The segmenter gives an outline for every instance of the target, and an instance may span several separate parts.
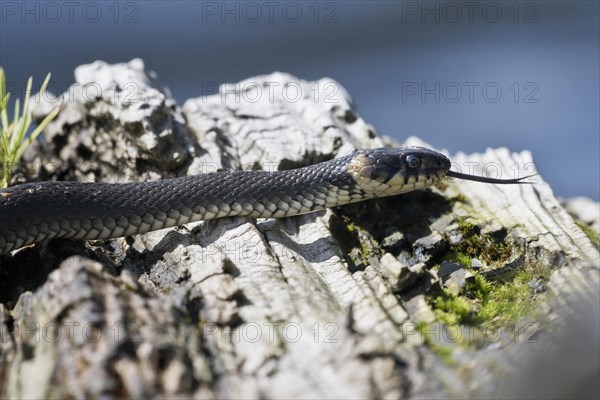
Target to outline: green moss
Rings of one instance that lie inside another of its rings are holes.
[[[337,218],[332,218],[331,228],[335,235],[337,241],[344,253],[347,254],[354,248],[358,245],[358,239],[356,231],[354,224],[350,223],[347,224],[343,221]]]
[[[449,346],[443,346],[438,343],[432,335],[433,330],[432,326],[423,322],[419,322],[417,325],[417,329],[422,337],[425,344],[444,361],[447,365],[455,365],[455,361],[452,357],[452,348]]]
[[[443,288],[435,295],[427,297],[435,313],[438,321],[450,326],[457,325],[464,325],[489,330],[495,330],[501,328],[508,328],[522,318],[530,314],[536,309],[540,296],[529,285],[534,282],[544,285],[548,280],[551,272],[549,268],[526,264],[520,268],[498,273],[488,278],[473,270],[474,280],[466,286],[462,294],[456,295]]]
[[[456,224],[457,222],[460,231],[463,232],[468,232],[472,231],[476,229],[476,225],[475,225],[467,219],[469,218],[461,217],[457,217],[456,220]]]
[[[461,242],[451,246],[449,254],[450,258],[466,266],[470,266],[472,258],[477,258],[487,264],[492,265],[502,263],[506,261],[511,257],[513,250],[512,246],[506,243],[506,231],[500,231],[494,234],[481,234],[480,228],[472,223],[467,218],[457,218],[458,230],[464,239]]]
[[[459,243],[450,245],[448,251],[442,259],[456,262],[462,265],[474,275],[473,281],[467,285],[460,296],[455,296],[442,287],[443,295],[433,297],[430,303],[434,307],[440,321],[450,324],[455,323],[464,324],[486,328],[498,328],[514,322],[531,310],[531,300],[533,292],[527,283],[533,278],[526,265],[515,271],[498,272],[486,277],[476,270],[471,269],[472,258],[477,258],[493,270],[510,262],[517,252],[513,245],[506,242],[506,232],[502,230],[493,234],[482,234],[480,228],[465,218],[458,218],[456,222],[462,239]]]
[[[344,220],[339,220],[336,224],[335,235],[337,240],[345,254],[347,254],[355,265],[363,264],[364,265],[370,265],[369,259],[377,255],[381,255],[382,251],[379,244],[368,231],[357,225],[349,220],[344,218]]]
[[[537,308],[539,295],[530,285],[537,283],[544,285],[548,280],[551,272],[550,268],[532,264],[526,264],[521,268],[506,272],[488,281],[480,279],[488,287],[482,289],[481,285],[467,289],[472,293],[479,293],[479,299],[481,303],[481,307],[477,313],[477,322],[485,329],[495,329],[509,325],[530,314]]]
[[[590,240],[595,247],[600,250],[600,234],[590,227],[584,223],[579,221],[575,221],[576,223],[583,231]]]
[[[448,261],[453,261],[467,267],[471,265],[471,261],[473,257],[470,257],[469,255],[456,251],[455,252],[451,252],[448,257]]]
[[[456,296],[447,292],[443,292],[443,294],[436,297],[433,301],[434,311],[439,321],[447,325],[453,326],[460,324],[472,323],[473,319],[473,308],[469,300],[461,296]]]
[[[352,223],[348,223],[348,231],[352,233],[357,239],[358,250],[360,251],[361,258],[364,263],[367,263],[368,258],[381,253],[381,248],[377,242],[369,232],[362,228]]]
[[[531,290],[527,284],[519,283],[512,285],[504,285],[492,291],[477,314],[477,318],[480,322],[482,327],[492,329],[501,327],[514,322],[530,313],[533,309],[533,303],[530,296]]]
[[[382,252],[381,248],[378,242],[366,231],[362,230],[358,230],[359,248],[360,256],[362,261],[365,265],[369,265],[370,263],[369,259],[374,256],[381,256]]]
[[[455,205],[456,203],[469,204],[470,204],[469,200],[468,199],[464,194],[461,193],[457,195],[448,199],[447,200],[450,206],[451,205]]]
[[[458,233],[463,237],[459,243],[449,245],[447,253],[440,257],[440,261],[444,260],[457,262],[473,274],[473,281],[466,285],[459,295],[452,293],[441,285],[426,297],[439,322],[451,326],[466,326],[476,330],[476,337],[485,330],[510,329],[514,323],[533,312],[537,307],[540,295],[537,285],[542,288],[549,278],[552,269],[540,265],[514,262],[520,250],[507,241],[507,233],[504,229],[497,232],[482,234],[481,229],[466,218],[456,219]],[[471,268],[472,258],[477,258],[489,267],[485,272]],[[477,343],[464,342],[463,345],[476,345]]]
[[[493,285],[489,282],[479,274],[476,273],[474,276],[474,280],[473,283],[468,284],[466,288],[467,292],[475,299],[481,301],[485,301],[489,296],[493,289]]]

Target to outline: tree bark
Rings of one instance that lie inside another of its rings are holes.
[[[226,218],[102,242],[52,241],[0,258],[2,277],[0,307],[0,394],[3,398],[88,397],[305,398],[495,397],[546,392],[531,388],[558,371],[530,377],[531,365],[548,348],[572,339],[570,316],[585,314],[574,322],[585,336],[598,318],[598,250],[556,199],[539,174],[534,185],[494,185],[448,180],[434,188],[284,219]],[[217,94],[188,100],[180,108],[153,74],[146,72],[140,59],[126,64],[111,65],[101,62],[77,67],[75,83],[60,115],[46,130],[44,139],[26,153],[27,163],[16,179],[119,181],[146,180],[211,172],[221,169],[287,169],[308,165],[358,150],[399,144],[379,134],[358,115],[347,92],[331,78],[308,82],[280,72],[220,87]],[[490,283],[489,296],[512,287],[505,279],[525,270],[533,271],[529,299],[535,306],[532,312],[512,320],[498,311],[498,318],[508,318],[505,326],[494,325],[495,338],[480,339],[486,322],[459,320],[456,327],[477,337],[456,342],[446,337],[450,325],[437,299],[463,299],[478,309],[472,281]],[[458,169],[476,165],[475,173],[486,172],[507,177],[534,172],[532,154],[499,149],[480,154],[450,156]],[[561,375],[552,382],[583,382],[597,364],[574,360],[576,352],[563,360],[575,375]],[[451,262],[463,274],[442,276],[443,262]],[[592,338],[582,350],[585,357],[599,345]],[[85,90],[91,82],[101,90],[92,96]],[[569,385],[560,385],[555,393],[571,394]],[[408,138],[407,144],[426,145],[416,138]],[[466,266],[465,255],[475,259]]]

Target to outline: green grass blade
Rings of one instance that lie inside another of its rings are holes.
[[[4,108],[8,102],[8,99],[6,99],[6,103],[5,104],[6,90],[6,83],[4,69],[0,67],[0,100],[2,103],[2,107]]]
[[[25,99],[23,105],[23,115],[25,115],[28,113],[29,109],[28,104],[29,106],[30,95],[31,91],[32,83],[33,82],[32,77],[29,77],[25,93]]]
[[[16,153],[16,160],[18,161],[26,150],[29,145],[39,136],[46,127],[56,116],[60,111],[62,107],[62,103],[58,106],[49,114],[48,114],[24,142],[22,142],[19,148]]]
[[[6,132],[9,128],[8,115],[6,108],[5,108],[1,110],[0,114],[0,118],[1,128],[2,132]]]
[[[9,139],[9,152],[13,152],[16,149],[18,132],[22,129],[23,119],[20,115],[20,102],[18,98],[15,103],[13,118],[13,122],[12,123],[7,130],[8,135]]]
[[[11,121],[7,110],[10,97],[10,93],[6,93],[6,76],[3,68],[0,67],[0,162],[1,166],[0,171],[0,188],[6,187],[10,181],[10,175],[15,164],[18,163],[27,148],[43,131],[51,121],[55,118],[62,108],[62,102],[48,114],[34,130],[27,136],[33,120],[33,114],[43,95],[51,78],[51,74],[48,73],[40,88],[39,94],[40,98],[36,99],[30,108],[30,101],[34,101],[31,93],[33,82],[32,76],[28,79],[22,111],[20,100],[16,99],[14,107],[14,114]]]
[[[40,88],[39,92],[42,96],[45,91],[51,77],[51,75],[52,74],[48,73]]]
[[[14,134],[17,136],[15,147],[12,148],[16,152],[20,144],[24,139],[31,122],[31,114],[29,108],[30,97],[33,80],[31,76],[28,80],[27,86],[25,94],[25,99],[23,105],[23,111],[21,116],[22,120],[22,123],[19,130],[15,130]]]

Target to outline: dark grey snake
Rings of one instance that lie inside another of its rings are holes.
[[[69,238],[83,240],[106,239],[132,235],[188,223],[194,221],[236,216],[263,217],[287,217],[373,198],[395,195],[434,185],[446,176],[492,183],[519,183],[525,178],[502,180],[468,175],[450,171],[450,161],[444,155],[422,147],[402,147],[358,151],[350,155],[302,168],[275,172],[247,171],[220,172],[151,182],[114,184],[70,182],[43,182],[22,184],[0,190],[0,256],[20,247],[54,238]]]

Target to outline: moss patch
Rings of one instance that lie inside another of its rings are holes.
[[[575,221],[577,225],[581,228],[588,238],[589,238],[596,249],[600,250],[600,234],[590,227],[584,223],[579,221]]]
[[[357,238],[357,246],[349,253],[354,259],[355,262],[361,261],[359,262],[365,265],[369,265],[370,263],[369,259],[372,257],[377,256],[381,257],[382,251],[379,244],[371,235],[368,231],[350,222],[347,226],[348,231]]]
[[[438,320],[447,325],[453,326],[461,324],[472,324],[474,320],[474,307],[468,299],[462,296],[456,296],[444,291],[444,293],[432,299],[432,304]]]
[[[452,357],[452,348],[449,346],[444,346],[439,343],[435,333],[433,333],[432,325],[427,324],[423,322],[419,322],[416,326],[418,331],[423,339],[424,343],[443,360],[446,364],[451,365],[455,364],[454,360]]]
[[[470,266],[472,258],[477,258],[483,262],[491,266],[503,263],[509,260],[513,252],[513,247],[506,243],[506,230],[501,230],[492,234],[482,234],[480,228],[469,221],[465,218],[458,218],[456,221],[458,225],[458,231],[462,236],[462,240],[458,243],[450,246],[449,260],[455,261],[463,265]]]
[[[536,309],[540,296],[538,292],[548,280],[551,271],[547,268],[541,269],[525,265],[522,269],[504,272],[491,278],[486,278],[476,272],[474,282],[467,285],[463,295],[456,296],[446,292],[434,298],[433,304],[436,308],[436,313],[441,321],[448,324],[454,323],[477,326],[484,329],[496,329],[509,327]]]
[[[470,204],[469,200],[468,199],[464,194],[460,193],[455,196],[448,199],[448,201],[451,205],[455,205],[457,203]]]
[[[523,263],[519,257],[520,249],[515,247],[507,238],[507,230],[482,234],[480,228],[465,218],[456,219],[458,227],[454,232],[462,237],[456,244],[449,244],[447,253],[438,259],[440,263],[445,260],[457,262],[474,275],[473,281],[467,284],[459,295],[452,293],[441,285],[427,295],[427,299],[437,318],[437,322],[459,329],[468,329],[475,334],[465,335],[456,343],[469,347],[477,347],[480,338],[485,337],[486,332],[502,329],[511,329],[516,322],[536,310],[552,269],[540,265]],[[486,270],[471,268],[472,258],[477,258],[487,266]],[[440,356],[446,358],[445,347]],[[437,347],[431,346],[437,353]],[[483,341],[482,345],[490,343]]]
[[[405,257],[416,250],[413,245],[416,240],[431,234],[431,223],[448,214],[454,216],[452,204],[467,206],[466,215],[476,216],[455,218],[451,225],[443,225],[444,247],[440,253],[429,252],[426,264],[434,270],[444,261],[455,261],[473,274],[474,278],[458,295],[448,291],[441,285],[435,285],[425,297],[436,316],[434,324],[420,324],[424,342],[444,359],[450,362],[452,351],[456,344],[475,348],[489,344],[485,339],[487,332],[502,329],[511,330],[516,322],[529,315],[538,307],[540,296],[551,272],[550,268],[524,263],[520,257],[523,250],[511,242],[506,229],[483,233],[482,228],[475,223],[477,212],[469,207],[466,199],[459,196],[449,200],[431,191],[418,191],[396,198],[386,198],[341,207],[332,225],[335,236],[346,254],[350,270],[359,270],[370,264],[371,259],[384,253],[380,245],[391,232],[401,231],[403,237],[401,244],[394,247],[393,254],[401,254]],[[429,330],[437,333],[434,326],[441,325],[449,329],[468,330],[470,334],[453,343],[437,342],[425,333]],[[471,267],[473,257],[479,259],[485,267],[477,269]]]
[[[346,256],[347,261],[351,272],[362,270],[370,263],[369,259],[375,256],[381,256],[383,252],[379,244],[368,231],[352,222],[348,217],[343,216],[340,218],[331,218],[330,226],[338,243]]]

